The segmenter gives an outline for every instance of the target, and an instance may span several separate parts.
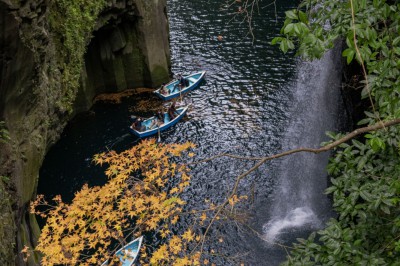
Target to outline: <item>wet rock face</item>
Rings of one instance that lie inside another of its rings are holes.
[[[127,0],[110,4],[102,13],[85,56],[85,67],[82,76],[83,80],[75,110],[87,109],[95,95],[100,93],[120,91],[127,88],[148,87],[155,87],[168,80],[170,64],[170,49],[168,39],[168,24],[166,12],[166,1],[137,1]]]
[[[12,265],[13,260],[14,262],[13,245],[14,241],[9,241],[15,239],[15,227],[13,219],[13,213],[11,207],[11,203],[9,195],[6,191],[8,190],[5,185],[3,180],[0,180],[0,265]]]
[[[61,69],[57,56],[60,52],[56,48],[48,21],[49,6],[50,0],[0,0],[0,121],[4,121],[11,139],[6,142],[0,142],[0,177],[7,177],[7,184],[0,180],[0,210],[4,214],[0,216],[0,265],[21,265],[26,264],[14,253],[20,251],[24,245],[33,246],[39,232],[34,216],[26,215],[29,201],[35,196],[39,170],[47,150],[58,138],[71,115],[60,108],[59,104],[63,95],[60,89]],[[154,87],[168,80],[170,64],[170,56],[168,38],[168,26],[166,12],[166,0],[110,0],[106,7],[99,16],[93,36],[88,45],[81,77],[81,86],[78,90],[73,113],[89,109],[94,96],[103,92],[121,91],[127,88],[145,87]],[[28,264],[32,265],[36,264],[35,259],[31,258]],[[10,197],[5,197],[3,191],[9,191]]]
[[[29,245],[34,243],[34,235],[30,229],[34,224],[25,214],[27,204],[35,192],[36,188],[39,168],[49,141],[54,141],[56,135],[60,133],[63,128],[51,126],[49,120],[60,120],[56,110],[50,110],[49,105],[57,96],[50,97],[47,89],[51,89],[49,82],[50,76],[56,83],[57,79],[49,73],[48,69],[51,64],[51,54],[47,54],[44,50],[51,50],[51,43],[47,35],[45,21],[46,8],[43,1],[26,1],[22,4],[16,1],[0,1],[0,121],[5,121],[11,139],[5,143],[0,142],[0,176],[4,176],[8,181],[3,183],[4,194],[0,197],[2,213],[0,232],[1,244],[0,265],[20,265],[23,260],[16,259],[14,252],[22,247],[24,242]],[[3,196],[7,193],[11,194],[8,200]]]

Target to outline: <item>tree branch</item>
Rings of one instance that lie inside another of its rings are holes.
[[[255,165],[237,177],[234,185],[229,196],[225,200],[222,204],[217,207],[214,215],[204,233],[201,245],[201,249],[200,252],[202,252],[206,236],[217,217],[228,204],[230,199],[237,194],[238,187],[241,180],[252,172],[259,168],[263,164],[268,161],[296,153],[303,152],[309,152],[317,154],[319,153],[328,151],[333,149],[353,138],[361,134],[368,132],[374,131],[395,125],[400,124],[400,119],[396,119],[389,121],[376,123],[376,124],[354,130],[343,137],[327,145],[320,148],[299,148],[280,153],[266,157],[243,157],[225,153],[208,158],[191,164],[197,164],[210,161],[217,158],[222,157],[227,157],[245,160],[254,160],[258,161]]]
[[[227,157],[244,160],[250,160],[259,161],[257,164],[238,177],[244,176],[248,174],[258,168],[262,164],[270,160],[275,159],[296,153],[303,152],[309,152],[317,154],[323,152],[331,150],[335,148],[341,144],[361,134],[368,132],[374,131],[395,125],[400,124],[400,119],[395,119],[385,122],[381,122],[365,127],[359,128],[349,133],[343,137],[327,145],[320,148],[300,148],[294,149],[273,155],[266,157],[247,157],[235,155],[227,153],[220,154],[206,159],[195,162],[189,163],[188,165],[194,164],[198,164],[206,162],[222,157]]]

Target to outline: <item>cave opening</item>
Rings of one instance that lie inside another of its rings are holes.
[[[117,22],[110,21],[104,26],[93,32],[93,36],[90,43],[87,48],[87,51],[84,58],[84,67],[82,72],[81,85],[77,95],[74,109],[78,112],[89,109],[95,96],[102,93],[120,92],[132,88],[143,87],[146,74],[145,60],[140,43],[140,35],[137,26],[137,20],[130,19]]]

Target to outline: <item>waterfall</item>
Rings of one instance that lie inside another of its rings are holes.
[[[265,240],[269,242],[284,240],[287,233],[298,238],[297,230],[314,230],[321,227],[323,223],[331,214],[331,208],[329,200],[324,192],[327,186],[327,178],[326,167],[329,157],[329,153],[320,154],[301,153],[288,156],[277,162],[278,166],[277,172],[278,179],[273,194],[273,205],[270,209],[269,220],[263,226]],[[299,62],[296,80],[293,84],[294,96],[293,104],[290,108],[288,125],[283,137],[283,150],[287,150],[302,147],[319,147],[320,143],[327,140],[326,131],[337,131],[337,123],[342,101],[340,96],[341,74],[341,63],[340,46],[333,50],[328,52],[322,59],[309,62]]]

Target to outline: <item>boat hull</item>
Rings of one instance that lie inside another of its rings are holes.
[[[158,127],[151,128],[147,128],[155,118],[156,117],[152,117],[146,120],[141,123],[145,125],[146,129],[145,131],[139,131],[135,129],[130,126],[129,129],[131,133],[140,138],[142,138],[154,135],[171,127],[178,123],[183,117],[186,113],[188,109],[189,106],[185,106],[187,107],[182,107],[177,109],[176,111],[178,114],[173,120],[169,120],[168,117],[169,117],[167,113],[164,113],[164,124]]]
[[[135,239],[124,246],[120,249],[116,251],[115,256],[118,257],[121,262],[121,266],[132,266],[136,260],[137,257],[143,240],[143,236],[140,237]],[[109,264],[108,260],[101,264],[101,266],[105,266]]]
[[[159,97],[159,98],[165,101],[170,100],[174,98],[179,97],[184,94],[196,89],[204,78],[206,71],[200,71],[202,72],[197,72],[183,77],[189,81],[189,86],[186,87],[179,91],[178,87],[179,81],[180,80],[174,80],[167,84],[165,86],[169,93],[169,94],[165,95],[161,93],[160,94],[160,89],[159,89],[153,92]]]

